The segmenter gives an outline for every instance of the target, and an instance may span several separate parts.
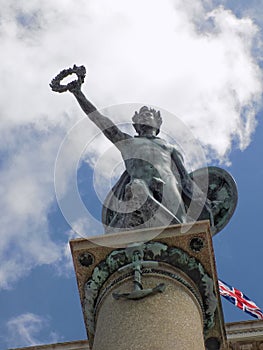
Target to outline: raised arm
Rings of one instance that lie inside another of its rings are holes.
[[[85,96],[81,90],[81,86],[84,81],[86,71],[84,66],[79,67],[75,66],[72,68],[66,69],[60,72],[52,81],[50,85],[53,91],[60,92],[70,91],[74,95],[82,109],[93,123],[102,131],[109,140],[115,144],[128,138],[131,138],[131,136],[121,131],[111,120],[100,113],[97,109]],[[78,75],[78,79],[73,81],[66,85],[61,85],[59,82],[67,76],[74,73]]]
[[[131,137],[131,136],[123,132],[107,117],[101,114],[91,102],[87,99],[83,93],[80,88],[75,88],[70,90],[77,100],[79,104],[82,109],[93,123],[100,129],[111,142],[116,143],[124,140]]]

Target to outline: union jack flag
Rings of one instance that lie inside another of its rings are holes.
[[[240,291],[224,282],[220,280],[218,280],[219,284],[219,289],[221,297],[222,296],[239,308],[245,312],[256,318],[261,319],[263,319],[263,313],[262,311],[256,304]]]

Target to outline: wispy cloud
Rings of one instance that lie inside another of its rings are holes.
[[[41,336],[42,329],[48,329],[49,325],[48,320],[44,317],[31,313],[25,313],[18,316],[12,318],[6,323],[7,333],[5,339],[8,346],[11,347],[18,347],[31,346],[48,342],[56,342],[59,340],[59,336],[53,331],[49,332],[48,338],[43,339],[43,336]]]
[[[53,167],[56,149],[59,143],[56,136],[53,138],[54,142],[52,143],[44,136],[39,135],[35,137],[34,130],[20,129],[20,131],[14,131],[9,133],[10,141],[6,146],[5,151],[5,156],[2,161],[3,166],[0,177],[1,183],[0,191],[1,195],[1,217],[0,222],[2,227],[1,234],[1,241],[0,256],[2,261],[0,271],[0,287],[9,288],[11,283],[15,281],[21,276],[27,273],[33,267],[40,264],[47,264],[55,262],[60,256],[60,247],[53,242],[49,230],[47,216],[50,204],[53,202],[54,198],[52,186],[53,178]]]

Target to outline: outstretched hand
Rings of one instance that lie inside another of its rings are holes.
[[[66,91],[70,91],[71,93],[75,93],[80,90],[86,74],[86,70],[84,66],[78,66],[74,65],[73,68],[64,69],[51,81],[50,86],[53,91],[61,93]],[[77,75],[77,79],[71,82],[66,85],[61,84],[61,81],[65,78],[71,74],[75,74]]]
[[[81,88],[82,82],[78,79],[76,80],[75,80],[67,84],[67,90],[71,92],[72,93],[74,93],[81,90]]]

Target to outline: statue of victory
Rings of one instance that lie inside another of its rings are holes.
[[[82,109],[88,117],[119,150],[123,159],[126,169],[105,199],[102,211],[102,221],[105,226],[106,232],[113,232],[141,228],[186,223],[195,220],[209,219],[214,234],[222,229],[232,216],[236,204],[230,200],[237,195],[234,181],[228,173],[221,169],[214,167],[210,167],[208,193],[204,193],[193,180],[193,176],[186,171],[182,155],[175,146],[158,137],[162,121],[160,112],[144,105],[132,117],[133,126],[137,134],[134,137],[124,132],[107,117],[101,114],[99,110],[87,99],[81,90],[81,86],[84,81],[86,71],[84,66],[74,67],[61,71],[52,81],[50,85],[53,91],[60,92],[69,91],[76,99]],[[195,202],[195,211],[200,214],[194,219],[186,213],[193,197]],[[77,75],[77,79],[66,85],[61,85],[60,81],[67,76],[74,73]],[[201,178],[203,173],[199,171]]]

